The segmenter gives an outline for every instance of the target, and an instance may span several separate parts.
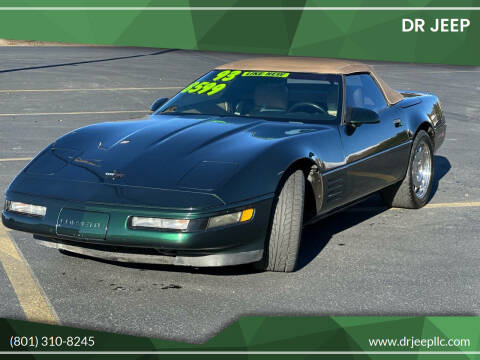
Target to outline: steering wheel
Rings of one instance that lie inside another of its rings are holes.
[[[301,102],[295,104],[288,109],[288,112],[294,112],[299,108],[308,106],[309,107],[313,109],[314,109],[315,112],[326,113],[328,112],[320,106],[312,102]]]

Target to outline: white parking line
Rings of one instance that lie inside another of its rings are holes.
[[[472,202],[459,202],[437,203],[428,203],[423,207],[429,209],[442,208],[453,208],[476,207],[480,207],[480,201],[476,201]],[[350,212],[370,212],[386,210],[403,210],[400,208],[388,208],[385,206],[373,206],[369,207],[354,207],[344,210]]]
[[[107,111],[97,111],[75,112],[50,112],[28,113],[4,113],[0,114],[0,117],[26,116],[38,116],[59,115],[79,115],[102,114],[113,114],[136,113],[140,114],[145,113],[151,113],[147,110],[109,110]]]
[[[17,158],[0,158],[0,162],[7,162],[24,161],[29,161],[33,159],[32,157],[21,157]]]
[[[172,86],[170,87],[136,87],[114,88],[73,88],[51,89],[0,89],[0,93],[24,93],[47,92],[78,92],[101,91],[133,91],[168,90],[178,90],[184,87],[178,87]]]

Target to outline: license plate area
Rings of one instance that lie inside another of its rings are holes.
[[[68,209],[62,209],[57,220],[56,231],[57,235],[65,236],[82,239],[105,240],[109,218],[109,214],[104,213],[78,210]]]

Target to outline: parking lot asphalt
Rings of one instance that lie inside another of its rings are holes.
[[[83,328],[202,343],[240,316],[251,315],[480,315],[480,280],[478,273],[480,262],[480,156],[480,68],[374,62],[375,69],[394,89],[428,91],[439,95],[446,114],[448,126],[446,140],[436,157],[436,174],[433,197],[426,208],[419,210],[385,209],[377,195],[347,211],[339,213],[305,228],[301,246],[300,269],[294,273],[256,273],[245,267],[207,270],[164,266],[127,265],[65,255],[36,243],[30,235],[14,231],[0,231],[0,317],[46,321]],[[92,123],[130,119],[147,116],[149,105],[158,97],[170,97],[192,80],[217,65],[248,56],[233,54],[138,48],[79,47],[0,47],[0,203],[4,202],[4,191],[15,176],[37,152],[66,132]],[[32,277],[31,283],[17,278],[22,271]]]

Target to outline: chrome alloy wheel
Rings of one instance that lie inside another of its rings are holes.
[[[423,199],[427,193],[430,184],[432,172],[432,161],[430,149],[428,145],[424,141],[420,142],[415,150],[412,166],[412,175],[413,187],[415,194],[418,199]]]

